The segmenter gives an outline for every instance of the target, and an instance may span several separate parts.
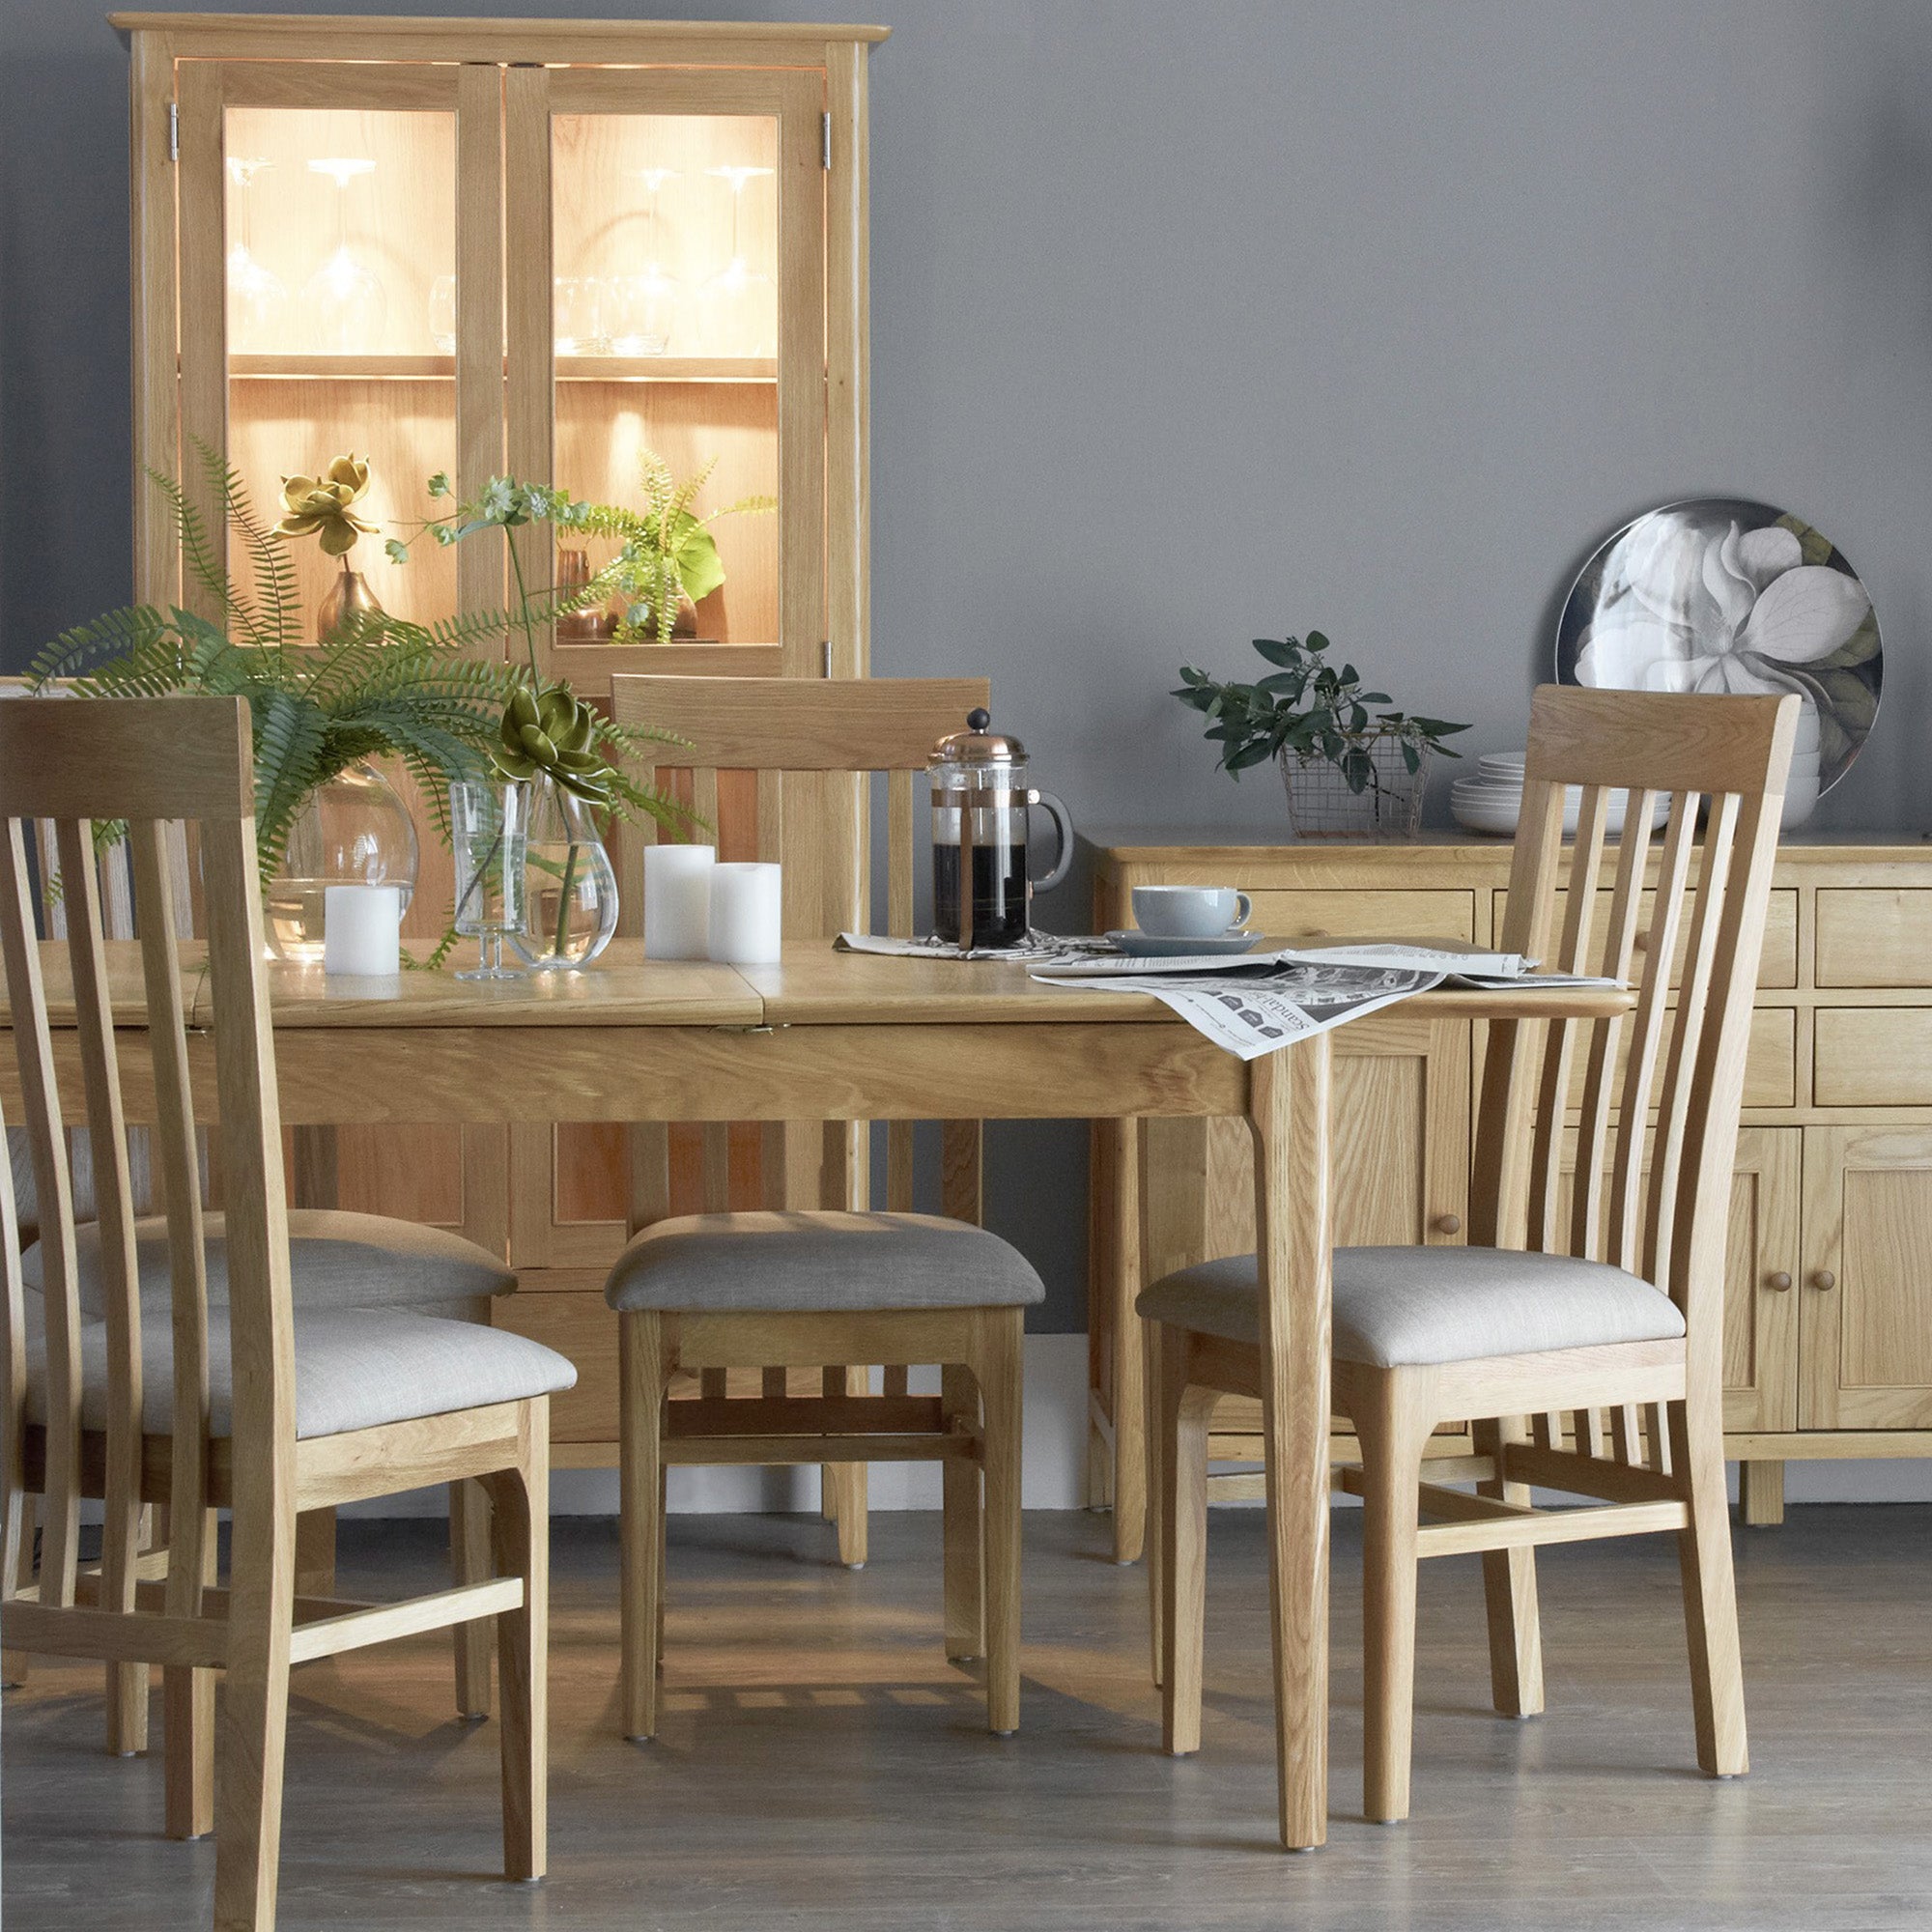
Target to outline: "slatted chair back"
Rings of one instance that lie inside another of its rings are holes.
[[[1479,1242],[1609,1261],[1663,1287],[1686,1314],[1692,1351],[1720,1349],[1724,1251],[1749,1027],[1790,751],[1800,706],[1796,698],[1640,694],[1546,687],[1536,692],[1502,945],[1557,971],[1634,977],[1635,1009],[1614,1019],[1493,1022],[1490,1029],[1477,1138],[1471,1232]],[[1566,797],[1581,787],[1575,840],[1565,847]],[[1612,801],[1627,794],[1620,838],[1605,838]],[[1659,833],[1653,820],[1667,799],[1668,820]]]
[[[251,1493],[276,1500],[289,1493],[295,1433],[289,1263],[281,1143],[262,951],[248,707],[241,698],[170,698],[0,705],[0,948],[42,1223],[45,1372],[39,1599],[43,1607],[74,1605],[79,1499],[103,1480],[94,1453],[104,1452],[104,1533],[96,1609],[132,1610],[144,1476],[142,1321],[123,1089],[153,1088],[155,1148],[170,1245],[173,1408],[168,1459],[171,1547],[167,1590],[170,1614],[199,1615],[208,1505],[209,1323],[199,1168],[176,910],[180,900],[180,824],[197,833],[205,894],[216,1105],[201,1094],[202,1115],[217,1111],[227,1197],[233,1397],[232,1457],[252,1471]],[[22,1508],[27,1336],[11,1184],[1,1185],[7,1427],[5,1577],[15,1577]],[[73,1197],[63,1151],[64,1128],[82,1117],[92,1142],[104,1308],[98,1334],[88,1332],[78,1301]],[[27,841],[35,820],[50,824],[61,876],[71,990],[43,974]],[[94,850],[95,822],[125,820],[139,966],[111,946]],[[103,1350],[108,1397],[100,1441],[83,1444],[82,1353]],[[146,1023],[146,1050],[124,1047],[115,1019]]]
[[[127,940],[134,936],[132,857],[126,838],[98,847],[95,863],[103,923],[108,939]],[[27,838],[40,887],[39,907],[43,936],[55,941],[67,938],[66,894],[58,888],[60,865],[52,825],[36,824]],[[24,1129],[15,1124],[7,1135],[22,1243],[30,1244],[38,1236],[39,1211],[30,1147]],[[84,1130],[73,1130],[68,1138],[73,1214],[82,1223],[96,1218],[92,1145]],[[128,1136],[129,1178],[138,1212],[153,1212],[156,1196],[151,1141],[144,1129],[133,1129]],[[179,937],[191,935],[193,915],[185,842],[181,826],[169,827],[176,898],[171,918]],[[66,692],[58,685],[37,693],[25,679],[0,679],[0,699],[33,699]]]

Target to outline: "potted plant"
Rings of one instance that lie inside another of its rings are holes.
[[[1305,639],[1253,639],[1253,647],[1274,669],[1253,683],[1220,682],[1194,666],[1180,667],[1181,686],[1172,694],[1208,718],[1207,739],[1221,746],[1217,765],[1237,780],[1241,771],[1272,758],[1281,766],[1292,824],[1298,837],[1412,836],[1418,825],[1428,761],[1434,750],[1457,757],[1441,741],[1468,725],[1373,706],[1390,705],[1388,693],[1365,690],[1352,664],[1336,668],[1327,659],[1331,640],[1312,631]]]
[[[399,884],[407,905],[419,861],[414,822],[377,761],[398,760],[417,781],[440,833],[448,840],[447,784],[493,776],[519,781],[544,771],[599,810],[681,824],[685,815],[673,800],[634,782],[619,766],[624,753],[654,734],[617,726],[582,704],[564,684],[544,687],[534,670],[473,654],[495,650],[513,622],[524,628],[608,586],[520,593],[520,610],[454,615],[425,627],[371,607],[346,610],[320,646],[310,644],[286,542],[315,534],[336,555],[343,526],[368,533],[353,510],[367,485],[366,464],[340,457],[320,479],[286,479],[284,523],[271,528],[258,517],[237,474],[206,447],[200,453],[227,524],[218,545],[175,480],[156,475],[175,513],[185,570],[213,614],[147,606],[120,609],[64,634],[39,656],[31,673],[37,689],[60,681],[81,696],[156,696],[174,693],[246,696],[252,716],[258,849],[270,947],[282,958],[305,964],[321,960],[326,885],[336,882]],[[526,521],[530,505],[492,482],[491,522]],[[223,561],[230,531],[249,561],[252,586],[238,585]],[[119,828],[97,826],[97,838],[108,842]],[[438,964],[454,937],[449,933],[430,960]]]

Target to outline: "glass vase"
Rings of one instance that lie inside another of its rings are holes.
[[[323,961],[326,891],[332,884],[399,885],[403,909],[406,913],[418,877],[419,852],[416,830],[404,801],[381,771],[366,761],[346,767],[311,794],[296,816],[277,874],[266,889],[264,905],[268,943],[271,956],[291,964],[318,965]]]
[[[530,783],[525,851],[524,915],[521,927],[510,935],[513,949],[532,971],[564,970],[584,966],[604,952],[614,932],[619,912],[616,873],[597,827],[594,811],[581,799],[544,775]]]

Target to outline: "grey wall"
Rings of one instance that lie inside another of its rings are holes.
[[[895,674],[983,668],[1048,781],[1090,822],[1279,823],[1272,784],[1220,779],[1166,689],[1179,658],[1234,667],[1253,634],[1325,626],[1406,704],[1473,722],[1472,746],[1517,741],[1568,577],[1599,538],[1633,512],[1681,495],[1744,494],[1799,511],[1837,541],[1872,588],[1889,646],[1888,701],[1874,741],[1820,822],[1898,829],[1932,823],[1923,636],[1932,599],[1932,11],[1919,0],[1323,0],[1183,5],[1160,0],[879,0],[895,37],[874,56],[875,668]],[[125,59],[95,0],[6,0],[0,72],[0,659],[17,666],[53,629],[123,596],[128,579]],[[1052,1325],[1078,1325],[1080,1134],[1053,1128],[999,1136],[995,1209],[1053,1278]],[[410,12],[600,13],[609,8],[412,4]],[[691,6],[724,17],[807,17],[812,6]],[[1083,923],[1065,895],[1049,921]]]

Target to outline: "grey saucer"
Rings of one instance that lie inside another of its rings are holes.
[[[1105,936],[1128,955],[1147,957],[1222,956],[1245,953],[1257,944],[1261,935],[1255,932],[1239,931],[1206,938],[1148,934],[1137,929],[1109,931]]]

